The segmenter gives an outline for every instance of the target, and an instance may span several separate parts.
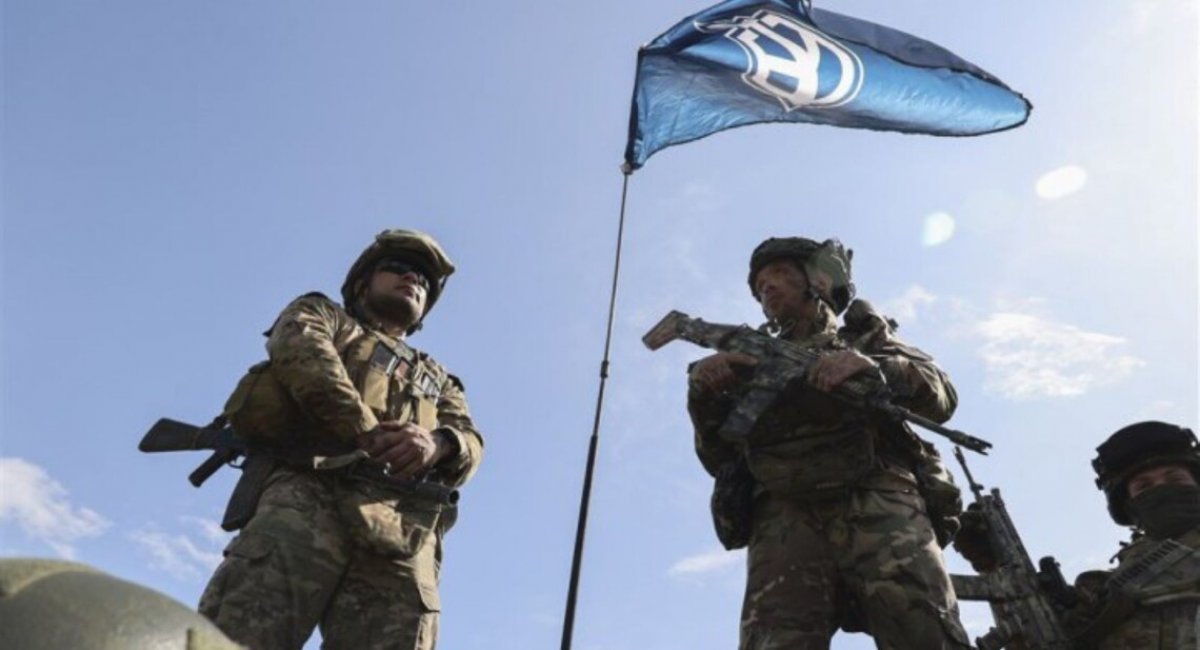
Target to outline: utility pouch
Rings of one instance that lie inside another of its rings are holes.
[[[744,458],[740,457],[721,465],[715,477],[710,506],[715,532],[722,545],[728,550],[743,548],[748,545],[753,527],[753,506],[756,483]]]
[[[241,468],[242,473],[230,497],[221,525],[224,530],[233,532],[245,526],[256,512],[257,506],[266,486],[268,477],[276,467],[277,461],[271,455],[251,452],[244,461]]]
[[[961,518],[963,511],[961,492],[937,451],[930,443],[920,439],[921,452],[916,458],[914,472],[918,485],[918,490],[926,505],[926,509],[940,547],[945,548],[961,528]]]
[[[249,441],[264,442],[278,442],[286,432],[294,432],[303,426],[304,421],[300,407],[275,376],[269,361],[263,361],[249,368],[246,374],[242,377],[226,402],[223,413],[239,436]]]

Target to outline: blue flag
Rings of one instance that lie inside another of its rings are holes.
[[[937,45],[902,32],[851,17],[808,7],[804,0],[728,0],[681,21],[640,50],[625,160],[632,170],[642,166],[651,155],[668,146],[689,142],[728,128],[762,122],[794,122],[953,136],[977,135],[1017,127],[1027,120],[1032,104],[992,75]]]

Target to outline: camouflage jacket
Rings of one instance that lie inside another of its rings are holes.
[[[750,433],[745,450],[715,435],[739,395],[736,389],[715,397],[693,385],[689,386],[688,409],[694,426],[696,452],[705,469],[714,476],[721,466],[745,451],[753,477],[766,490],[799,498],[813,498],[842,493],[851,486],[906,490],[916,486],[912,459],[927,453],[919,440],[907,428],[846,406],[800,380],[788,385],[774,404],[764,413]],[[877,362],[897,403],[940,423],[949,419],[957,404],[957,395],[947,376],[928,355],[885,332],[855,338],[832,327],[797,343],[812,349],[831,352],[853,347]]]
[[[381,341],[389,349],[411,350],[402,341],[366,326],[324,295],[314,293],[297,298],[282,311],[269,334],[267,349],[274,375],[300,406],[317,431],[352,445],[356,437],[376,427],[380,420],[416,421],[432,429],[437,428],[453,438],[459,451],[456,456],[442,460],[437,469],[440,480],[456,487],[466,482],[478,468],[482,457],[483,441],[470,416],[461,382],[425,353],[412,349],[412,363],[402,363],[373,398],[361,394],[364,374],[370,371],[366,363],[356,360],[350,352],[362,341],[373,346]]]
[[[1159,540],[1141,536],[1118,552],[1118,565],[1116,569],[1083,572],[1075,581],[1077,603],[1063,618],[1072,636],[1078,639],[1076,647],[1100,650],[1130,650],[1195,649],[1199,647],[1197,636],[1197,616],[1200,605],[1200,565],[1185,562],[1158,582],[1165,582],[1171,596],[1154,598],[1125,597],[1115,593],[1112,580],[1124,569],[1144,558],[1160,544]],[[1182,535],[1175,540],[1200,552],[1200,527]]]

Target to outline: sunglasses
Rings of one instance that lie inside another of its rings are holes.
[[[425,271],[420,267],[402,260],[384,260],[377,265],[375,271],[377,272],[384,271],[396,274],[402,276],[406,274],[411,273],[415,275],[417,279],[417,283],[427,291],[431,288],[431,282]]]

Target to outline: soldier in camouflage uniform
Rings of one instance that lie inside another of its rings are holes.
[[[1200,596],[1200,452],[1195,435],[1187,429],[1161,422],[1140,422],[1119,430],[1097,449],[1099,455],[1092,463],[1098,474],[1097,484],[1106,494],[1110,514],[1116,523],[1134,528],[1133,540],[1119,551],[1116,570],[1086,572],[1077,577],[1075,590],[1079,603],[1066,616],[1067,625],[1077,640],[1076,647],[1091,650],[1196,650],[1198,611]]]
[[[956,405],[956,394],[947,377],[926,354],[897,340],[886,326],[838,327],[836,317],[849,307],[855,291],[850,279],[850,253],[834,239],[820,244],[805,238],[773,238],[762,243],[750,258],[749,287],[780,338],[826,352],[807,380],[791,384],[757,422],[744,445],[721,439],[716,434],[743,386],[754,357],[724,352],[701,359],[690,368],[688,401],[698,457],[709,474],[728,478],[730,466],[742,463],[754,481],[748,541],[748,579],[741,619],[740,650],[793,650],[828,649],[836,629],[869,632],[879,648],[911,650],[970,648],[939,547],[953,534],[962,500],[935,451],[904,426],[836,402],[828,393],[852,375],[874,373],[886,381],[899,404],[941,423],[949,418]],[[719,529],[730,512],[713,512]],[[713,498],[716,507],[722,487],[719,478]]]
[[[224,413],[237,431],[276,461],[252,518],[229,545],[200,602],[200,610],[233,639],[255,650],[300,649],[319,624],[325,648],[429,650],[435,646],[440,608],[438,587],[443,535],[455,520],[454,498],[434,500],[413,486],[435,487],[447,494],[470,478],[480,464],[483,442],[467,410],[462,383],[426,354],[406,346],[405,337],[417,330],[455,268],[437,243],[424,233],[393,229],[380,234],[351,267],[342,288],[344,307],[315,292],[288,304],[268,333],[268,361],[253,367],[232,395]]]

